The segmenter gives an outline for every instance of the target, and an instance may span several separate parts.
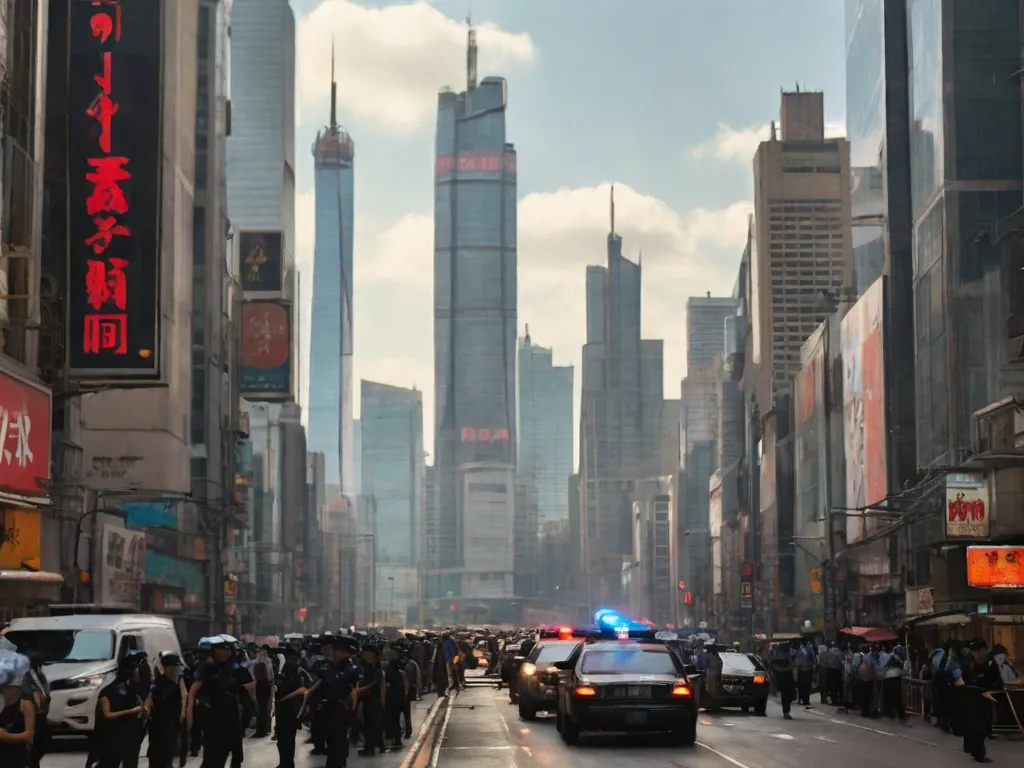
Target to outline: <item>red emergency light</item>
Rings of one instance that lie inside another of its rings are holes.
[[[558,631],[558,635],[560,640],[568,640],[572,638],[574,629],[571,627],[560,627]]]

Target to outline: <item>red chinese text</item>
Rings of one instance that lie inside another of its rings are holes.
[[[110,352],[117,355],[127,355],[127,314],[90,314],[85,316],[84,331],[84,351],[88,354],[99,354],[103,352]]]
[[[509,440],[509,434],[507,429],[503,428],[495,429],[465,427],[461,429],[461,442],[500,442]]]
[[[124,269],[128,264],[126,260],[118,258],[110,258],[106,262],[95,260],[87,260],[88,270],[86,276],[86,284],[89,305],[95,310],[101,310],[108,302],[112,302],[117,309],[125,310],[127,306],[127,287]]]

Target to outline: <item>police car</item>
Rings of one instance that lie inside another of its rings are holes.
[[[560,672],[557,699],[557,727],[565,743],[572,745],[579,743],[581,734],[588,731],[642,732],[668,732],[679,745],[693,745],[696,739],[698,704],[696,691],[682,659],[667,644],[679,638],[672,632],[656,632],[646,629],[601,627],[596,637],[578,646],[566,660],[553,664]]]
[[[583,640],[583,634],[570,627],[540,629],[538,641],[527,657],[517,657],[518,671],[518,710],[520,718],[527,721],[534,720],[539,712],[554,712],[557,706],[557,694],[559,671],[554,665],[558,662],[566,660]]]

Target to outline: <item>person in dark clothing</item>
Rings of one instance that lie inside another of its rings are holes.
[[[247,648],[248,662],[248,667],[255,684],[255,731],[251,738],[263,738],[269,734],[270,697],[271,687],[271,675],[263,652],[252,642]]]
[[[772,680],[780,694],[780,701],[785,719],[791,720],[791,706],[796,696],[797,688],[797,670],[793,663],[791,649],[787,644],[780,644],[773,650],[769,660],[772,672]]]
[[[193,666],[195,662],[195,657],[193,651],[184,651],[182,658],[181,677],[185,690],[185,700],[187,704],[187,695],[195,681]],[[191,736],[190,730],[183,721],[180,731],[179,743],[179,768],[184,768],[190,749]]]
[[[212,658],[197,669],[196,682],[189,692],[187,712],[189,719],[193,717],[197,704],[202,708],[204,720],[204,735],[202,768],[224,768],[228,757],[241,742],[242,721],[239,697],[243,689],[249,697],[253,696],[254,684],[233,651],[237,641],[225,634],[206,639],[210,646]]]
[[[364,748],[357,753],[361,756],[374,756],[377,750],[386,752],[382,727],[382,719],[386,694],[384,676],[379,664],[379,649],[374,645],[365,643],[362,647],[362,676],[358,689],[359,700],[362,708],[364,731]]]
[[[275,725],[279,758],[278,768],[295,768],[294,755],[299,724],[298,718],[304,698],[312,684],[312,680],[307,671],[300,666],[301,649],[296,646],[289,645],[284,648],[285,661],[276,678]]]
[[[0,765],[4,768],[27,768],[31,759],[31,750],[36,728],[37,705],[30,696],[26,696],[23,689],[23,682],[30,669],[30,662],[29,658],[9,648],[0,650],[0,721]]]
[[[346,768],[349,751],[349,730],[356,703],[360,672],[359,668],[351,662],[352,654],[360,649],[358,643],[354,638],[338,636],[331,639],[331,658],[319,683],[324,689],[323,699],[326,716],[327,761],[324,768]]]
[[[407,699],[407,682],[401,668],[400,656],[396,649],[390,648],[387,654],[387,660],[383,666],[385,689],[385,698],[382,725],[385,739],[389,741],[393,750],[402,748],[401,716]]]
[[[191,718],[191,725],[189,729],[189,750],[192,757],[198,757],[203,741],[203,735],[206,707],[201,706],[196,708]],[[198,672],[202,666],[210,662],[211,658],[211,648],[207,639],[203,639],[198,645],[196,657],[191,666],[191,683],[189,687],[189,693],[196,682]]]
[[[986,674],[989,666],[987,656],[987,642],[979,639],[971,644],[967,653],[963,656],[959,675],[954,675],[954,686],[960,698],[960,716],[963,735],[963,751],[971,755],[977,762],[991,762],[986,753],[985,739],[990,734],[992,726],[994,698],[988,691],[1002,689],[1002,681]]]
[[[35,729],[29,762],[29,768],[40,768],[41,761],[49,745],[50,733],[48,718],[50,707],[50,685],[43,668],[44,659],[41,655],[37,654],[30,658],[30,668],[23,681],[23,696],[33,701],[36,708]]]
[[[101,768],[134,768],[138,766],[145,710],[138,692],[138,671],[142,665],[148,666],[145,653],[130,651],[119,661],[116,679],[100,690],[99,699],[101,722],[96,725],[104,730],[101,739]]]
[[[175,755],[179,753],[182,727],[185,717],[185,709],[187,701],[187,689],[180,673],[183,666],[183,660],[175,652],[163,652],[158,659],[161,672],[154,682],[146,704],[150,724],[149,731],[150,740],[149,763],[151,768],[171,768]]]

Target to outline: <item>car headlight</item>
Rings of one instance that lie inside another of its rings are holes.
[[[105,678],[105,675],[89,675],[86,676],[70,678],[68,681],[70,687],[81,688],[101,686]]]
[[[523,664],[521,668],[524,675],[529,676],[533,676],[536,672],[536,666],[533,664],[528,662]]]

